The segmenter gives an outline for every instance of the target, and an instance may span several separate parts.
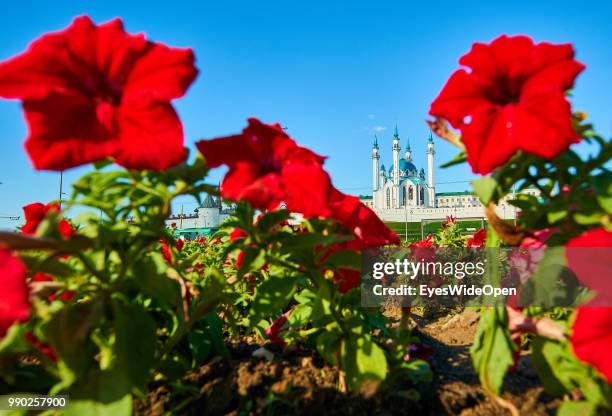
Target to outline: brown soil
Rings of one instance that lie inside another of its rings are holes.
[[[434,382],[426,386],[419,386],[420,396],[415,399],[413,390],[411,395],[404,391],[381,392],[369,397],[338,392],[337,386],[339,375],[337,369],[326,364],[317,356],[307,356],[299,352],[280,353],[277,349],[272,361],[252,357],[252,353],[262,346],[248,339],[230,344],[231,358],[217,357],[186,377],[184,384],[192,388],[179,394],[175,391],[171,396],[168,386],[159,386],[143,401],[136,401],[136,413],[143,415],[161,415],[173,408],[175,414],[198,415],[284,415],[288,414],[307,415],[449,415],[475,416],[511,414],[484,392],[472,367],[469,355],[469,347],[476,331],[478,316],[475,312],[467,311],[459,315],[428,319],[418,318],[422,342],[434,350],[429,358],[434,374]],[[552,415],[559,404],[544,393],[530,365],[529,356],[522,356],[517,369],[506,377],[503,399],[513,404],[522,415]]]

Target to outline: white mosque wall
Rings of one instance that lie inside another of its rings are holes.
[[[374,209],[377,215],[385,222],[420,222],[423,220],[443,220],[448,216],[452,216],[459,219],[472,218],[485,218],[485,209],[482,205],[478,207],[450,207],[428,208],[429,207],[386,209],[381,210]],[[508,205],[496,206],[496,212],[499,217],[505,219],[512,219],[516,217],[520,211],[518,208]]]

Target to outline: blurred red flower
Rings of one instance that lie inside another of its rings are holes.
[[[279,346],[284,349],[288,345],[280,336],[281,332],[284,332],[283,327],[287,321],[289,312],[288,312],[279,316],[265,331],[266,336],[270,339],[271,342]]]
[[[519,150],[549,159],[567,149],[569,145],[580,141],[572,127],[570,104],[563,93],[572,87],[575,79],[585,66],[574,59],[574,51],[571,44],[554,45],[546,42],[536,44],[527,36],[508,36],[502,35],[489,44],[475,43],[470,52],[462,57],[458,62],[472,70],[460,69],[453,73],[441,92],[431,105],[430,114],[448,120],[454,128],[460,129],[468,160],[474,172],[486,174],[503,164]]]
[[[389,229],[371,209],[366,206],[356,197],[344,194],[335,188],[331,190],[329,204],[331,212],[331,218],[335,219],[341,223],[345,228],[355,234],[364,246],[377,246],[393,244],[399,244],[400,240],[396,233]]]
[[[229,236],[231,242],[234,242],[240,239],[246,238],[248,236],[247,232],[240,228],[235,227],[232,231]]]
[[[471,238],[468,240],[467,245],[468,248],[479,248],[484,247],[484,246],[486,242],[486,236],[487,236],[485,228],[481,228],[473,234]]]
[[[206,159],[208,166],[212,168],[225,164],[230,168],[221,185],[221,196],[235,201],[246,200],[257,209],[276,209],[284,202],[288,210],[301,213],[307,217],[316,216],[327,216],[329,212],[327,202],[331,179],[322,167],[324,158],[305,148],[299,146],[284,131],[279,124],[270,125],[265,124],[254,118],[250,118],[242,134],[198,142],[197,147]]]
[[[162,245],[161,247],[161,251],[165,260],[169,263],[172,263],[172,254],[169,244],[168,246],[168,241],[164,238],[159,240],[159,241]],[[179,238],[175,242],[174,247],[178,250],[176,251],[181,252],[183,248],[184,244],[183,240]]]
[[[37,272],[32,278],[32,282],[53,282],[55,279],[51,276],[47,274],[41,272]],[[63,291],[59,298],[62,302],[66,302],[73,298],[75,294],[73,291]],[[47,298],[49,302],[53,302],[57,297],[56,291],[50,294]]]
[[[38,203],[33,203],[23,207],[24,214],[26,222],[22,228],[22,234],[32,235],[36,234],[37,229],[40,224],[47,216],[51,212],[60,212],[60,206],[56,203],[50,203],[46,204]],[[72,225],[65,219],[61,219],[58,225],[58,230],[61,237],[67,240],[76,234],[76,233]]]
[[[361,280],[360,274],[360,270],[346,267],[342,267],[333,270],[333,281],[338,287],[339,293],[345,293],[359,285]],[[323,254],[319,259],[319,264],[324,264],[325,262],[332,254],[341,250],[349,250],[361,253],[364,247],[362,241],[356,238],[355,239],[348,241],[336,244],[330,247],[326,248]]]
[[[446,216],[446,219],[442,222],[443,228],[445,228],[456,222],[457,219],[451,215],[450,216]]]
[[[57,354],[56,354],[54,349],[48,344],[41,342],[36,336],[33,332],[27,332],[24,337],[30,344],[54,362],[57,362],[58,360]]]
[[[570,269],[575,272],[579,281],[587,287],[597,292],[596,297],[588,303],[591,306],[612,306],[612,282],[610,278],[612,267],[612,231],[607,231],[603,227],[589,230],[571,240],[566,244],[565,253]]]
[[[0,337],[4,336],[13,323],[26,321],[28,319],[30,312],[29,290],[26,281],[26,269],[23,263],[6,249],[0,247]]]
[[[170,102],[183,95],[197,74],[192,50],[171,48],[159,43],[147,41],[143,34],[131,35],[125,32],[121,20],[115,19],[97,26],[86,15],[75,19],[70,26],[61,31],[44,35],[32,43],[25,52],[0,64],[0,97],[21,99],[30,131],[24,145],[36,169],[62,170],[113,156],[117,163],[131,169],[165,169],[181,162],[185,157],[182,126]]]
[[[612,383],[612,354],[609,353],[610,345],[612,345],[612,315],[612,308],[584,307],[577,308],[577,310],[572,333],[570,337],[574,352],[579,359],[590,364],[594,367],[606,378],[609,383]]]

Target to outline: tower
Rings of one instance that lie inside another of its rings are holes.
[[[384,164],[382,164],[379,174],[379,183],[381,190],[384,185],[385,185],[386,181],[386,173]]]
[[[405,157],[406,161],[411,161],[411,150],[409,141],[407,138],[407,142],[405,152]]]
[[[374,142],[372,150],[373,172],[373,191],[375,192],[380,189],[379,176],[379,163],[380,157],[378,145],[377,141],[377,137],[375,134],[374,138]]]
[[[399,180],[400,180],[399,176],[400,168],[399,164],[400,160],[400,141],[397,128],[397,123],[395,126],[395,130],[393,138],[393,182],[395,185],[399,185]]]
[[[196,223],[197,227],[195,228],[202,228],[217,227],[219,224],[219,211],[218,206],[213,197],[208,193],[200,206],[197,210],[198,218]]]
[[[434,172],[434,156],[435,152],[434,148],[433,139],[431,131],[430,130],[427,146],[427,162],[428,196],[428,204],[430,207],[434,207],[436,203],[435,198]]]

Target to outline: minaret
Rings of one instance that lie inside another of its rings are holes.
[[[400,154],[400,141],[397,128],[397,124],[396,123],[393,139],[393,181],[395,185],[399,185],[399,176],[400,168],[399,170]]]
[[[377,137],[375,134],[374,138],[374,142],[372,150],[373,170],[373,191],[375,192],[380,189],[379,176],[379,162],[380,158],[378,145],[377,141]]]
[[[411,161],[411,150],[409,141],[407,138],[407,141],[405,153],[405,157],[406,161]]]
[[[430,130],[429,137],[427,147],[427,160],[428,172],[427,176],[428,182],[428,205],[431,207],[435,207],[436,203],[435,196],[434,171],[434,155],[435,153],[433,139],[431,131]]]

